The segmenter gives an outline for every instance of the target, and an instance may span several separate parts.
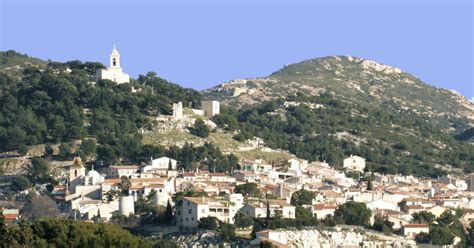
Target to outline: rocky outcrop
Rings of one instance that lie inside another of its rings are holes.
[[[325,230],[319,231],[315,229],[293,230],[280,230],[283,241],[278,242],[285,243],[290,247],[301,248],[329,248],[352,247],[377,248],[409,248],[416,247],[416,243],[412,240],[407,240],[402,237],[396,236],[388,236],[378,233],[367,232],[359,228],[348,227],[340,228],[341,227],[330,230]],[[231,242],[223,242],[218,233],[210,231],[201,231],[194,234],[177,234],[169,238],[179,246],[177,247],[188,248],[211,247],[245,247],[250,244],[250,240],[242,239]]]
[[[295,231],[286,230],[281,232],[285,237],[287,241],[287,245],[291,247],[314,248],[353,247],[365,247],[370,248],[393,247],[416,247],[416,243],[411,240],[405,240],[401,237],[392,237],[378,234],[378,236],[373,235],[364,231],[349,228],[349,229],[336,228],[336,229],[330,231],[326,230],[321,231],[308,229],[304,230],[293,230]]]

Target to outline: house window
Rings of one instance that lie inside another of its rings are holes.
[[[187,202],[187,206],[190,206],[190,202]]]
[[[113,58],[113,66],[116,66],[116,58]]]
[[[189,209],[188,212],[190,214],[192,214],[192,209]]]
[[[177,215],[181,215],[181,211],[177,211]]]
[[[77,177],[77,170],[74,171],[74,176]]]
[[[194,221],[194,217],[192,217],[191,220]]]

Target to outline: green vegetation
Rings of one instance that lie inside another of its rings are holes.
[[[171,103],[181,101],[186,105],[198,105],[200,101],[199,93],[195,90],[182,88],[158,77],[153,72],[146,75],[140,75],[138,79],[130,84],[119,85],[107,80],[100,80],[94,84],[89,82],[97,69],[104,67],[98,63],[88,62],[73,61],[65,63],[50,63],[43,72],[33,67],[28,67],[23,71],[21,81],[0,72],[0,103],[3,107],[0,113],[0,143],[1,151],[15,150],[21,148],[24,153],[24,146],[46,143],[63,143],[59,158],[69,157],[74,150],[66,143],[91,136],[96,139],[98,144],[97,152],[99,160],[103,160],[107,164],[112,164],[120,160],[125,162],[131,161],[134,154],[141,146],[141,137],[138,133],[139,128],[145,128],[151,124],[148,116],[160,113],[171,114]],[[93,147],[84,147],[92,150],[86,151],[81,150],[82,153],[93,153]],[[132,87],[136,88],[137,92],[132,92]],[[71,71],[64,70],[69,67]]]
[[[30,181],[36,183],[45,183],[50,181],[51,180],[50,169],[51,171],[50,166],[49,162],[48,162],[42,158],[34,158],[31,160],[31,164],[27,166],[26,170]]]
[[[212,118],[220,128],[230,131],[240,130],[234,138],[241,141],[257,136],[263,138],[269,147],[287,150],[299,157],[312,161],[319,160],[325,160],[335,166],[341,166],[343,158],[352,154],[356,154],[367,159],[367,169],[384,173],[394,173],[411,174],[433,177],[447,173],[434,165],[452,165],[468,172],[474,171],[474,146],[466,142],[461,142],[442,132],[421,117],[396,112],[389,109],[383,111],[369,106],[360,106],[337,100],[329,94],[311,97],[299,94],[289,97],[285,101],[296,102],[298,106],[283,107],[283,99],[270,101],[249,107],[239,112],[228,108],[222,108],[221,114]],[[312,107],[318,104],[323,107],[316,108]]]
[[[413,220],[414,222],[419,223],[429,224],[433,223],[433,221],[437,218],[431,213],[426,211],[423,211],[419,212],[412,214]]]
[[[247,80],[247,88],[252,88],[252,94],[242,94],[234,96],[223,89],[233,85],[228,83],[204,92],[204,97],[215,99],[225,102],[229,106],[243,106],[279,98],[284,95],[298,93],[313,95],[323,92],[329,93],[339,100],[359,106],[374,108],[386,111],[392,111],[416,117],[421,116],[428,118],[431,124],[436,125],[440,130],[455,129],[458,133],[470,127],[473,122],[468,120],[468,116],[472,115],[472,111],[464,105],[469,103],[457,94],[445,89],[436,88],[425,83],[415,76],[402,72],[398,72],[389,66],[387,71],[377,69],[387,67],[360,58],[344,56],[331,56],[307,60],[292,64],[286,66],[267,77]],[[234,85],[240,88],[243,87],[240,81]]]
[[[376,215],[374,218],[374,222],[372,226],[373,229],[384,233],[387,234],[389,234],[393,232],[393,223],[389,221],[387,217],[385,216]]]
[[[138,237],[132,235],[118,226],[107,223],[93,223],[61,219],[46,219],[40,220],[30,223],[23,222],[18,225],[6,226],[3,224],[3,215],[0,219],[0,247],[141,247],[139,248],[151,247],[151,244]]]
[[[236,214],[234,217],[234,225],[238,228],[245,228],[253,226],[254,222],[252,218],[245,214],[239,211]]]
[[[192,134],[202,138],[206,138],[210,135],[209,134],[210,131],[208,127],[202,119],[197,119],[194,124],[194,126],[191,130],[191,132]]]
[[[338,207],[335,212],[334,215],[336,219],[340,219],[344,223],[348,225],[354,225],[367,226],[369,223],[371,215],[371,210],[366,207],[365,203],[355,202],[346,202]]]
[[[46,68],[48,62],[44,61],[40,59],[30,57],[25,54],[21,54],[12,50],[7,51],[0,51],[0,73],[4,73],[14,78],[19,79],[23,78],[23,70],[26,68],[32,67],[40,69]]]
[[[241,184],[236,186],[234,190],[236,192],[234,193],[239,193],[247,197],[260,197],[261,193],[256,183],[244,183],[246,184]]]
[[[462,211],[456,211],[455,215],[451,214],[451,210],[445,210],[434,222],[432,217],[435,217],[422,212],[416,216],[418,220],[429,224],[429,234],[423,233],[418,234],[415,238],[416,242],[437,245],[449,245],[453,243],[455,236],[461,238],[461,243],[457,245],[460,247],[466,247],[472,242],[471,235],[472,229],[465,230],[461,222]],[[471,227],[473,227],[474,225],[471,221]]]
[[[225,241],[229,241],[236,237],[235,228],[235,226],[231,224],[225,223],[219,220],[215,217],[204,217],[199,220],[199,227],[208,230],[217,230],[221,236],[224,242]]]
[[[315,196],[315,194],[314,192],[303,189],[299,190],[292,194],[291,200],[291,204],[294,206],[311,205],[313,200]]]
[[[10,188],[14,191],[22,191],[28,189],[32,187],[32,185],[28,178],[20,175],[21,176],[16,177],[15,180],[12,181]]]

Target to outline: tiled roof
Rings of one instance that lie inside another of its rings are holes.
[[[115,166],[111,166],[109,167],[116,170],[125,169],[137,169],[137,170],[141,167],[137,165],[117,165]]]
[[[18,215],[19,214],[3,214],[3,215],[6,221],[7,220],[13,220],[17,219]]]
[[[428,228],[428,226],[429,225],[425,224],[411,223],[413,224],[408,224],[404,225],[404,228]]]

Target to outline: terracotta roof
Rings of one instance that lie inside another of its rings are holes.
[[[406,207],[409,209],[424,209],[424,207],[417,205],[411,205]]]
[[[410,224],[407,224],[402,227],[406,228],[428,228],[428,225],[427,224],[423,224],[414,223]]]
[[[141,167],[137,165],[117,165],[115,166],[110,166],[110,168],[118,170],[123,169],[137,169],[137,170]]]
[[[19,214],[3,214],[3,215],[6,221],[7,220],[13,220],[17,219],[18,215]]]
[[[206,204],[211,205],[222,205],[222,207],[227,207],[219,201],[213,198],[207,197],[183,197],[183,199],[185,199],[198,205],[202,205]]]
[[[278,199],[268,199],[268,203],[270,207],[274,206],[283,207],[293,207],[292,205],[288,203],[284,200]],[[262,200],[251,202],[248,204],[252,206],[255,208],[266,208],[267,200],[265,199],[260,199]]]
[[[145,186],[145,188],[164,188],[164,185],[162,184],[152,184]]]
[[[108,178],[110,179],[105,179],[103,183],[108,184],[116,184],[121,182],[121,179],[113,178]]]
[[[132,183],[138,183],[155,182],[162,182],[167,181],[167,179],[159,178],[132,178],[128,180]]]
[[[399,211],[388,209],[377,209],[372,212],[376,213],[380,213],[384,215],[393,216],[404,214]]]
[[[317,204],[313,205],[313,210],[318,211],[316,210],[331,209],[336,209],[337,207],[338,206],[331,205],[327,205],[323,203],[319,204]]]

